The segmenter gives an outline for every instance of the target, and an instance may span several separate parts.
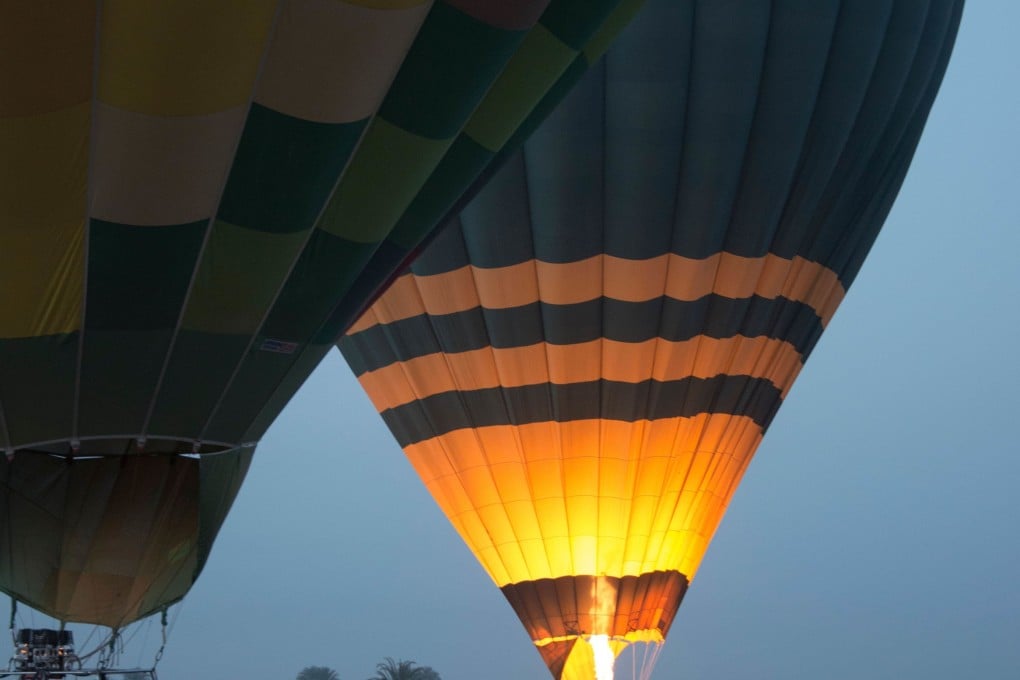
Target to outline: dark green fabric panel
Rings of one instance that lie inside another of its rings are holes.
[[[93,219],[90,223],[86,326],[81,358],[78,433],[80,437],[140,434],[191,280],[208,222],[204,221],[174,226],[140,227]]]
[[[246,357],[235,379],[226,393],[223,402],[214,415],[206,432],[206,437],[211,440],[222,441],[247,441],[246,436],[258,416],[264,413],[269,414],[268,403],[282,408],[293,393],[288,390],[292,384],[289,379],[294,376],[299,386],[318,362],[307,360],[313,357],[322,358],[332,345],[298,345],[292,354],[270,351],[262,348],[261,342],[257,344]],[[309,371],[305,373],[297,371],[296,366]]]
[[[269,416],[266,405],[272,402],[282,408],[291,394],[274,397],[283,384],[289,384],[288,378],[306,352],[323,355],[316,347],[309,348],[308,343],[322,334],[322,328],[345,302],[354,303],[350,291],[356,277],[379,246],[352,242],[321,230],[315,230],[276,301],[251,350],[244,356],[236,376],[225,393],[221,405],[213,415],[203,437],[213,441],[242,441],[260,413]],[[300,371],[295,380],[299,385],[308,375]],[[300,361],[302,369],[309,370],[315,365]],[[331,333],[324,345],[334,340],[339,330]]]
[[[88,330],[84,338],[78,418],[78,432],[81,437],[118,435],[129,436],[142,434],[146,415],[156,388],[173,332],[170,328],[144,331]]]
[[[502,30],[475,19],[441,1],[433,7],[414,42],[379,111],[382,118],[414,134],[433,139],[447,139],[456,135],[527,32]]]
[[[495,348],[526,347],[543,341],[558,345],[578,344],[602,338],[623,342],[642,342],[656,337],[675,342],[689,340],[702,335],[719,339],[738,336],[771,338],[790,342],[805,358],[823,331],[821,320],[810,306],[784,298],[768,299],[755,296],[739,300],[712,295],[691,302],[662,298],[640,303],[630,303],[605,298],[571,305],[533,304],[507,309],[473,309],[453,314],[429,316],[422,315],[372,327],[341,339],[340,346],[356,375],[398,362],[440,352],[457,353],[491,346]]]
[[[181,225],[140,227],[92,219],[89,226],[87,302],[85,317],[85,330],[126,331],[146,331],[160,329],[173,329],[177,324],[206,230],[208,220]]]
[[[202,456],[199,460],[199,523],[198,546],[198,565],[193,576],[193,580],[198,578],[209,556],[214,541],[230,509],[250,466],[255,450],[255,446],[234,449],[213,455]]]
[[[249,336],[218,334],[182,329],[177,337],[160,391],[157,396],[148,432],[154,436],[170,436],[185,440],[199,438],[214,408],[250,341]]]
[[[73,431],[74,397],[79,336],[78,332],[69,334],[0,340],[0,398],[11,443],[14,447],[35,442],[68,439]]]
[[[715,413],[749,417],[765,431],[782,402],[781,391],[768,380],[738,375],[723,375],[705,379],[691,377],[674,381],[663,382],[650,380],[639,383],[625,383],[605,380],[561,385],[547,383],[520,387],[483,389],[464,392],[446,392],[382,411],[381,415],[402,448],[460,429],[545,422],[565,422],[598,418],[630,422],[645,419],[653,420]]]
[[[355,279],[370,260],[379,245],[353,242],[317,229],[312,234],[276,300],[260,332],[265,337],[291,341],[304,342],[312,338],[336,305],[345,298]]]
[[[395,226],[388,239],[408,252],[419,244],[447,213],[465,189],[493,158],[493,154],[466,135],[460,134]]]
[[[304,120],[274,111],[254,102],[251,107],[219,209],[218,218],[233,224],[267,232],[294,232],[310,228],[323,208],[366,125],[368,120],[346,123],[323,123]]]
[[[559,39],[572,48],[580,51],[615,7],[620,4],[620,0],[552,0],[540,19],[540,23]]]
[[[259,407],[257,414],[238,441],[259,441],[279,414],[332,347],[333,343],[317,343],[313,342],[304,346],[291,365],[290,369],[279,383],[269,399]],[[227,413],[233,410],[232,403],[226,405]]]

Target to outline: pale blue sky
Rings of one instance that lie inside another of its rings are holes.
[[[769,431],[690,589],[653,677],[700,679],[1016,678],[1020,672],[1020,366],[1016,346],[1020,337],[1020,50],[1020,4],[1012,0],[969,0],[950,69],[899,199],[872,254]],[[288,406],[259,448],[253,468],[200,580],[180,610],[159,677],[291,680],[304,665],[334,666],[343,680],[364,680],[384,656],[409,658],[434,667],[447,680],[512,680],[549,676],[512,611],[434,505],[336,351]],[[158,630],[141,630],[124,661],[144,663]]]

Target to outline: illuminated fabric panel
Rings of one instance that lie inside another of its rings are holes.
[[[107,0],[63,6],[58,3],[0,2],[0,245],[7,262],[0,270],[0,446],[9,456],[29,452],[77,457],[209,454],[254,444],[332,344],[370,294],[392,275],[395,262],[379,258],[399,223],[474,119],[511,133],[622,0],[153,0]],[[69,572],[68,579],[89,582],[94,597],[122,592]],[[441,183],[457,197],[475,177],[468,174]],[[71,614],[86,611],[76,604],[49,604]],[[418,221],[419,239],[439,223]]]
[[[211,458],[156,456],[108,457],[69,461],[46,454],[19,452],[10,460],[0,458],[0,501],[5,509],[0,526],[0,541],[5,557],[0,563],[0,590],[62,621],[88,622],[116,628],[179,601],[195,581],[250,463],[252,449],[230,451]]]
[[[494,155],[486,183],[338,345],[440,507],[511,603],[556,679],[591,680],[600,653],[618,654],[629,642],[662,642],[743,473],[783,399],[861,266],[902,182],[947,62],[963,3],[946,0],[873,4],[806,1],[726,3],[653,1],[515,155]]]

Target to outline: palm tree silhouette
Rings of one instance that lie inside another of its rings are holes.
[[[340,680],[339,676],[336,671],[330,668],[322,666],[310,666],[301,670],[297,676],[296,680]]]
[[[439,674],[430,667],[417,665],[415,661],[395,660],[387,656],[385,661],[376,665],[376,673],[367,680],[442,680]]]

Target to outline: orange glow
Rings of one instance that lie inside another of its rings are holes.
[[[702,414],[695,417],[629,422],[601,420],[535,423],[522,426],[497,426],[455,431],[405,448],[406,454],[451,522],[498,585],[578,574],[636,575],[661,570],[677,570],[692,579],[729,500],[763,433],[751,418],[721,414]]]

